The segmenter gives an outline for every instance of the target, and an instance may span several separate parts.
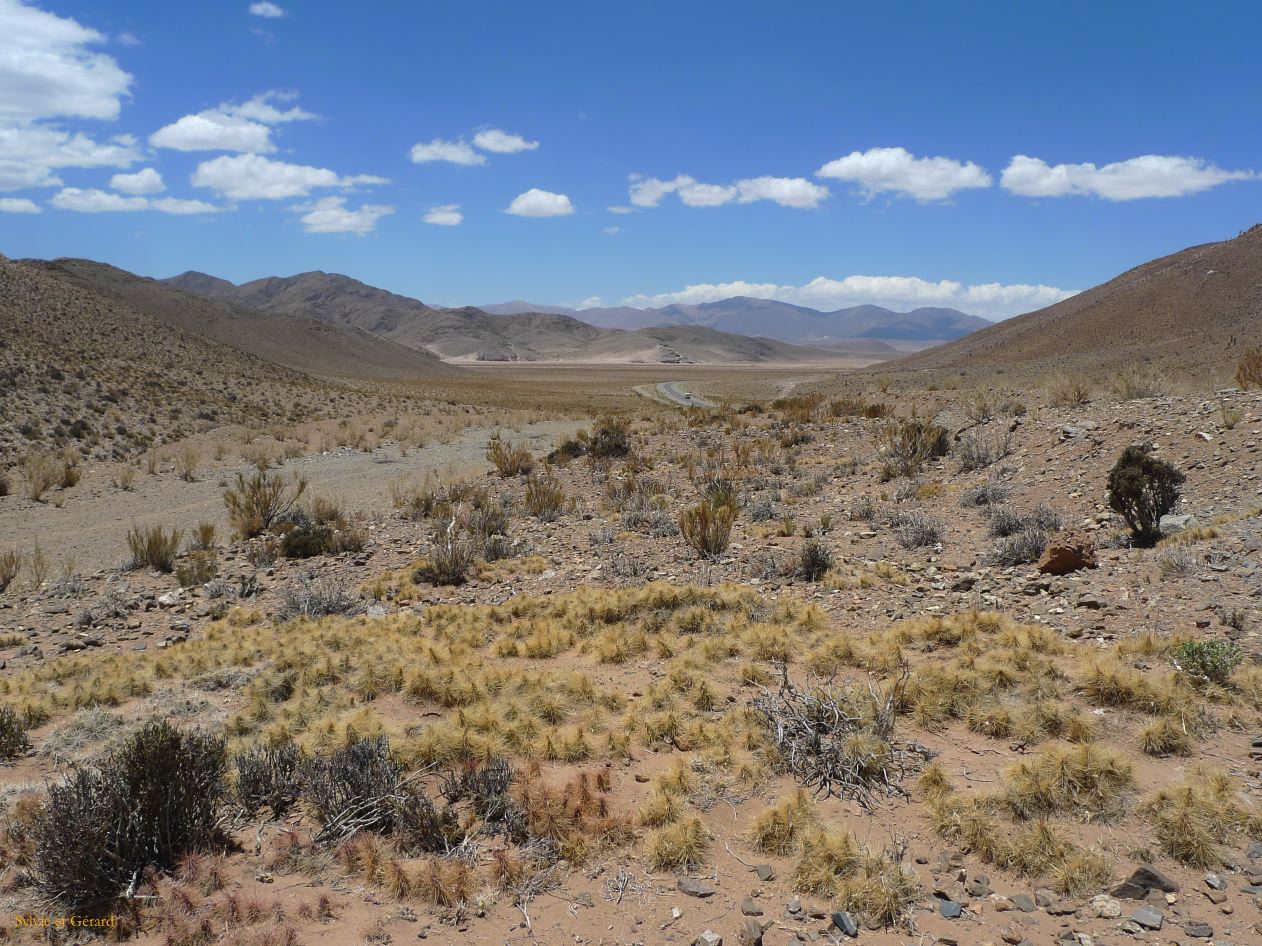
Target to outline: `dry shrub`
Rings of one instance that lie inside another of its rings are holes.
[[[1156,837],[1163,851],[1180,862],[1193,867],[1208,868],[1220,866],[1222,862],[1222,845],[1235,837],[1262,838],[1262,818],[1243,807],[1238,786],[1223,772],[1196,771],[1188,782],[1162,789],[1145,806],[1144,813],[1152,823]]]
[[[48,490],[58,483],[61,475],[61,465],[57,457],[47,453],[32,451],[24,459],[22,468],[26,483],[26,496],[33,501],[41,501]]]
[[[531,477],[526,483],[523,505],[527,513],[544,522],[550,522],[559,517],[565,508],[566,498],[564,488],[556,478],[549,475]]]
[[[1134,784],[1133,771],[1129,762],[1112,751],[1086,744],[1070,748],[1051,748],[1028,761],[1020,762],[1005,773],[1006,788],[1002,797],[1004,803],[1016,818],[1030,820],[1053,815],[1070,814],[1085,822],[1108,821],[1123,813]]]
[[[102,915],[137,882],[147,867],[170,870],[185,853],[209,847],[216,839],[217,819],[225,786],[226,754],[221,740],[178,730],[162,721],[146,726],[93,766],[72,770],[63,784],[50,786],[48,802],[35,828],[37,884],[41,894],[65,910]]]
[[[880,456],[880,476],[883,481],[916,475],[928,460],[945,456],[950,449],[950,439],[946,430],[938,425],[916,419],[910,419],[888,424],[883,427],[878,438],[878,449]]]
[[[914,874],[896,854],[872,852],[863,847],[848,833],[816,830],[804,836],[794,873],[795,889],[834,900],[840,909],[856,914],[864,924],[874,928],[899,927],[910,928],[912,914],[922,895],[922,889]]]
[[[166,530],[159,526],[140,527],[133,526],[127,536],[128,546],[131,554],[133,568],[149,568],[162,573],[169,573],[173,571],[182,533],[177,529]]]
[[[500,476],[506,478],[527,474],[533,469],[534,461],[530,451],[522,445],[509,443],[496,434],[490,440],[486,453],[486,459],[494,465]]]
[[[1253,386],[1262,388],[1262,347],[1255,347],[1246,351],[1238,364],[1234,374],[1235,382],[1243,391]]]
[[[17,551],[11,550],[0,556],[0,593],[4,592],[18,575],[22,564],[22,558]]]
[[[709,849],[712,838],[699,817],[692,816],[655,831],[649,838],[649,857],[654,870],[691,871],[701,867]]]
[[[294,508],[307,486],[306,479],[296,478],[289,482],[278,474],[269,474],[259,471],[248,477],[238,472],[236,486],[224,491],[224,500],[230,521],[242,538],[252,538],[261,534]]]
[[[1061,407],[1074,407],[1089,403],[1092,391],[1090,383],[1084,376],[1075,374],[1067,374],[1056,377],[1046,387],[1052,406]]]
[[[686,542],[703,558],[712,558],[722,554],[728,548],[732,528],[737,515],[737,507],[734,501],[705,498],[695,506],[683,511],[679,518],[679,528]]]
[[[800,846],[804,832],[819,821],[810,795],[803,789],[798,789],[795,793],[786,798],[779,804],[766,810],[756,818],[750,832],[750,840],[755,849],[764,853],[781,856],[791,853]]]

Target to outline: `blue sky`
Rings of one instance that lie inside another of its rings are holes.
[[[517,297],[541,303],[663,304],[751,293],[829,309],[855,303],[949,305],[994,318],[1038,307],[1183,246],[1231,237],[1262,217],[1261,93],[1255,67],[1262,8],[1252,3],[897,3],[558,3],[100,2],[0,0],[0,252],[10,256],[84,256],[159,277],[194,268],[236,281],[324,268],[442,305],[483,304]]]

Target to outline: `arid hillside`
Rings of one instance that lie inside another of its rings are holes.
[[[29,448],[69,447],[79,456],[123,456],[159,443],[171,443],[199,430],[236,423],[258,426],[354,413],[378,402],[377,396],[333,386],[160,320],[151,315],[16,262],[0,258],[0,466],[6,466]]]
[[[59,259],[50,261],[26,260],[22,262],[58,279],[110,297],[161,322],[190,333],[201,335],[264,359],[308,374],[348,379],[429,379],[453,375],[457,371],[430,353],[401,345],[355,325],[341,325],[289,312],[252,309],[224,300],[211,299],[104,264],[83,259]]]
[[[1153,361],[1178,372],[1234,364],[1244,349],[1262,342],[1262,225],[1257,225],[1232,240],[1192,247],[1135,268],[1107,282],[1050,307],[1007,320],[954,342],[901,360],[896,367],[911,369],[1033,365],[1068,368],[1117,365],[1136,361]]]

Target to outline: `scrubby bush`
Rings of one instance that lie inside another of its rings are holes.
[[[722,554],[729,545],[731,531],[737,515],[737,505],[731,501],[715,503],[706,497],[694,506],[683,511],[679,517],[679,529],[686,542],[703,558],[712,558]]]
[[[1010,567],[1035,562],[1043,555],[1048,539],[1048,533],[1038,528],[1027,528],[1019,532],[1009,535],[998,542],[988,557],[988,561],[999,566]]]
[[[823,543],[813,540],[807,542],[800,551],[795,574],[806,581],[818,581],[832,568],[833,560],[832,554]]]
[[[11,550],[0,556],[0,593],[4,592],[14,580],[21,569],[22,559],[17,551]]]
[[[25,720],[10,706],[0,706],[0,761],[6,761],[17,757],[29,750],[30,744],[27,734],[27,728]]]
[[[175,569],[176,578],[181,588],[189,588],[203,586],[218,576],[218,557],[213,550],[189,552],[185,558]]]
[[[967,432],[957,444],[955,452],[962,472],[970,472],[990,466],[1012,453],[1011,433],[1006,429],[988,434],[977,430]]]
[[[241,807],[252,815],[267,806],[274,818],[282,818],[299,798],[301,790],[300,772],[303,761],[302,753],[293,742],[283,742],[274,746],[258,746],[236,754],[232,759],[237,775],[234,790],[235,796]]]
[[[285,532],[281,539],[281,552],[287,559],[303,559],[323,555],[334,547],[334,531],[327,525],[308,524],[295,527]]]
[[[1262,347],[1255,347],[1246,351],[1237,366],[1234,376],[1236,383],[1243,391],[1253,386],[1262,388]]]
[[[173,571],[182,533],[176,529],[166,530],[159,526],[140,527],[134,525],[129,532],[127,538],[133,568],[148,568],[165,574]]]
[[[34,827],[36,878],[41,894],[67,912],[102,914],[138,882],[147,868],[171,869],[182,855],[208,847],[217,840],[217,819],[225,788],[226,752],[220,739],[181,731],[164,722],[149,724],[93,766],[73,769],[64,783],[51,786],[47,803]]]
[[[534,467],[533,457],[527,448],[518,444],[511,444],[496,434],[490,439],[486,453],[486,459],[493,464],[501,477],[507,478],[529,473]]]
[[[236,486],[225,491],[224,500],[230,521],[242,538],[252,538],[261,534],[294,508],[305,491],[307,484],[306,480],[298,478],[288,481],[278,474],[269,474],[259,471],[248,477],[238,472]]]
[[[986,482],[965,490],[961,496],[961,506],[969,507],[992,506],[1004,502],[1008,497],[1010,491],[1008,486],[995,479],[988,479]]]
[[[937,518],[918,512],[898,512],[891,516],[890,524],[900,545],[906,549],[920,548],[935,545],[942,541],[945,531],[944,525]]]
[[[1122,515],[1132,532],[1136,545],[1151,546],[1160,538],[1160,519],[1177,507],[1185,477],[1183,473],[1170,464],[1153,456],[1149,448],[1131,445],[1125,449],[1108,475],[1107,495],[1110,508]]]
[[[1226,684],[1243,659],[1242,649],[1232,641],[1208,640],[1183,640],[1176,646],[1173,661],[1177,670],[1199,683]]]
[[[1030,531],[1040,531],[1046,533],[1052,533],[1058,530],[1062,523],[1060,515],[1045,505],[1039,504],[1027,513],[1019,513],[1009,508],[1000,506],[990,507],[988,514],[990,535],[997,538],[1007,537]]]
[[[362,610],[362,603],[357,597],[352,595],[342,586],[331,581],[317,581],[304,580],[285,589],[277,616],[279,620],[284,621],[300,617],[315,618],[332,615],[352,615]]]
[[[610,417],[602,419],[591,436],[589,450],[592,456],[604,459],[613,459],[625,457],[630,453],[630,444],[627,421],[622,418]]]
[[[1091,396],[1091,386],[1087,379],[1080,375],[1063,375],[1054,379],[1048,386],[1049,399],[1052,405],[1058,407],[1074,407],[1089,403]]]
[[[61,466],[56,457],[47,453],[32,451],[24,459],[22,468],[26,483],[26,496],[33,501],[41,501],[46,493],[58,482],[61,472]]]
[[[436,529],[433,540],[433,546],[430,556],[415,572],[414,579],[444,586],[455,586],[464,584],[475,559],[476,552],[472,538],[460,530],[456,520],[452,520]]]
[[[554,521],[563,511],[566,501],[564,489],[560,482],[552,476],[534,476],[527,481],[523,501],[523,506],[527,513],[544,522]]]
[[[886,480],[915,475],[928,460],[945,456],[949,450],[951,440],[946,430],[938,425],[916,419],[887,424],[882,430],[878,440],[881,479]]]

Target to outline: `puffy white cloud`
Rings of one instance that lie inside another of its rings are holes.
[[[602,306],[602,300],[600,296],[590,296],[580,302],[578,308],[581,309],[596,308]]]
[[[748,203],[760,200],[769,200],[784,206],[808,209],[817,207],[830,193],[827,187],[813,183],[803,178],[790,178],[764,176],[737,181],[740,203]]]
[[[54,173],[54,169],[66,167],[127,167],[141,158],[136,142],[130,135],[118,136],[108,141],[99,141],[83,133],[71,133],[41,124],[0,124],[0,191],[60,185],[62,181]]]
[[[463,215],[460,211],[460,204],[436,205],[428,210],[423,217],[424,222],[435,225],[444,226],[458,226],[463,220]]]
[[[173,198],[168,197],[148,200],[150,208],[165,213],[176,215],[185,215],[221,212],[224,208],[200,200]]]
[[[17,0],[0,0],[0,120],[27,121],[63,116],[112,120],[118,117],[122,98],[128,94],[133,79],[110,56],[90,49],[106,40],[102,34],[71,19],[60,17]]]
[[[254,2],[249,5],[248,10],[249,14],[258,17],[273,19],[278,18],[282,18],[287,15],[285,10],[275,3],[268,0],[260,0],[260,2]]]
[[[152,210],[170,214],[182,215],[218,212],[225,209],[202,201],[171,198],[152,199],[142,196],[128,196],[95,189],[71,188],[62,189],[49,200],[51,204],[60,209],[84,213],[115,212],[134,212]]]
[[[627,305],[656,307],[673,304],[698,304],[739,296],[772,299],[828,311],[861,304],[876,304],[899,310],[928,306],[957,308],[970,313],[993,318],[1002,318],[1043,307],[1072,296],[1074,292],[1047,286],[1018,284],[1002,285],[997,283],[966,285],[954,280],[928,281],[918,277],[854,275],[840,279],[819,276],[800,286],[738,281],[717,284],[703,283],[687,286],[682,290],[652,295],[637,295],[625,299]]]
[[[993,179],[983,168],[972,162],[962,162],[946,157],[918,158],[902,147],[872,148],[865,152],[856,151],[827,163],[816,172],[817,176],[857,183],[864,195],[869,198],[884,192],[891,192],[925,202],[947,199],[958,190],[990,187]]]
[[[268,153],[276,150],[271,139],[272,125],[318,117],[296,106],[286,109],[277,108],[274,102],[290,102],[296,97],[294,93],[270,90],[240,104],[226,103],[198,113],[186,115],[154,132],[148,139],[153,146],[182,151],[219,150],[249,153]]]
[[[1093,195],[1112,201],[1181,196],[1200,192],[1229,181],[1255,179],[1259,174],[1250,170],[1228,171],[1199,158],[1172,156],[1146,155],[1101,166],[1090,163],[1049,165],[1042,159],[1016,154],[1002,173],[1001,184],[1007,190],[1020,196],[1039,197],[1057,197],[1071,195]]]
[[[568,196],[543,190],[538,188],[533,188],[515,197],[505,212],[510,214],[529,217],[552,217],[567,216],[574,213],[574,208]]]
[[[32,200],[25,198],[0,198],[0,213],[13,213],[36,214],[42,212],[40,207]]]
[[[310,203],[297,205],[290,209],[304,213],[300,220],[308,233],[348,233],[362,236],[373,231],[380,219],[395,212],[395,208],[389,205],[365,204],[353,210],[346,207],[346,198],[338,196],[329,196]]]
[[[339,188],[388,183],[386,179],[370,175],[362,175],[343,177],[328,169],[282,162],[254,154],[225,155],[200,163],[191,176],[193,186],[211,189],[230,199],[282,199],[306,196],[315,188]]]
[[[418,143],[412,147],[410,154],[413,163],[446,162],[469,166],[484,165],[487,159],[464,140],[453,142],[437,139],[427,143]]]
[[[498,129],[486,129],[475,134],[473,144],[478,148],[488,152],[509,154],[524,151],[532,151],[539,148],[539,141],[529,141],[523,137],[515,134],[511,134]]]
[[[708,184],[699,182],[689,175],[679,175],[670,181],[633,175],[629,187],[629,199],[633,207],[649,208],[658,206],[666,195],[675,193],[685,205],[693,207],[716,207],[732,202],[749,203],[761,200],[770,200],[785,206],[801,208],[814,208],[830,194],[828,188],[801,178],[788,178],[765,176],[740,180],[731,185]],[[610,207],[611,211],[617,213],[629,212],[634,208]]]
[[[616,205],[607,207],[607,211],[611,213],[622,215],[636,213],[636,208],[635,207]]]
[[[149,167],[134,173],[128,174],[121,173],[113,175],[110,181],[110,185],[114,190],[134,195],[143,195],[159,193],[165,189],[165,185],[161,176],[156,169]]]

